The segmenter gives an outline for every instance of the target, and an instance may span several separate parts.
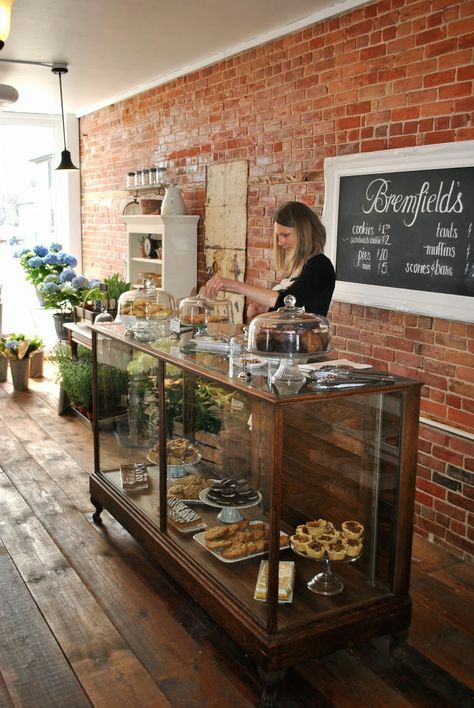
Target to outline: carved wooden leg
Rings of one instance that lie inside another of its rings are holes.
[[[102,520],[100,517],[101,512],[102,512],[104,507],[97,501],[91,496],[90,498],[91,502],[95,508],[96,510],[93,514],[92,518],[93,518],[94,523],[97,525],[102,525]]]
[[[275,705],[275,701],[279,686],[285,675],[287,669],[282,669],[277,671],[267,672],[257,666],[257,671],[260,679],[263,684],[263,691],[261,696],[260,705],[263,708],[270,708]]]

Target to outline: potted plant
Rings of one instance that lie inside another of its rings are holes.
[[[77,355],[73,355],[70,345],[61,341],[57,346],[52,357],[58,368],[58,376],[69,402],[75,409],[89,420],[92,420],[92,355],[89,349],[78,345]],[[123,413],[121,406],[123,395],[127,393],[128,377],[126,372],[111,365],[101,364],[98,374],[98,389],[99,409],[98,414],[101,419],[117,416]]]
[[[67,333],[63,326],[65,322],[73,322],[74,307],[84,302],[89,298],[100,296],[100,285],[98,280],[90,280],[84,276],[78,274],[71,268],[67,268],[58,274],[52,273],[46,276],[43,282],[38,289],[43,300],[45,309],[54,309],[53,318],[55,322],[56,332],[60,340],[67,339]]]
[[[117,311],[117,306],[118,300],[121,294],[130,290],[130,284],[121,278],[120,274],[116,273],[111,276],[105,277],[103,283],[99,285],[99,290],[94,292],[95,303],[89,294],[87,300],[80,304],[75,306],[75,315],[76,321],[83,321],[94,322],[96,317],[101,312],[97,307],[97,301],[105,301],[105,308],[114,318]]]
[[[8,365],[8,360],[7,355],[5,350],[6,338],[5,336],[0,336],[0,383],[4,383],[7,379]]]
[[[30,281],[34,286],[41,304],[43,304],[41,295],[39,292],[39,287],[44,281],[49,274],[58,275],[67,268],[74,268],[77,264],[77,260],[73,255],[62,250],[62,245],[58,243],[51,243],[48,247],[41,245],[37,245],[31,248],[24,248],[17,251],[14,255],[18,260],[25,273],[26,280]]]
[[[17,335],[12,334],[2,337],[2,357],[5,356],[9,362],[13,385],[15,390],[20,391],[28,390],[28,383],[30,372],[30,359],[28,355],[29,340],[23,334]]]

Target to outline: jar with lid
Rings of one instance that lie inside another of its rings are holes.
[[[156,185],[157,183],[157,168],[155,167],[151,167],[149,173],[149,181],[150,185]]]
[[[144,279],[142,285],[132,290],[122,293],[119,299],[117,316],[116,321],[123,324],[141,341],[151,341],[157,336],[165,334],[165,330],[174,314],[175,310],[175,304],[173,296],[166,291],[156,288],[150,279]]]
[[[201,332],[206,331],[209,323],[233,323],[233,313],[231,301],[224,299],[208,299],[202,295],[198,295],[182,299],[179,305],[179,318],[182,323],[186,325],[191,325],[197,328]]]
[[[150,182],[150,172],[149,168],[143,168],[141,172],[141,182],[142,186],[149,186]]]
[[[127,174],[127,187],[128,189],[132,189],[136,186],[135,182],[136,174],[134,171],[129,171]]]
[[[135,187],[139,187],[142,186],[142,172],[141,170],[137,170],[135,173],[135,178],[134,183]]]
[[[306,312],[304,307],[297,307],[295,298],[291,295],[287,295],[284,300],[284,306],[275,311],[264,313],[255,317],[250,324],[249,331],[249,347],[250,351],[264,357],[271,357],[279,361],[279,366],[272,379],[279,392],[296,393],[305,381],[305,376],[298,367],[298,362],[303,362],[310,358],[320,358],[330,351],[330,345],[332,333],[330,322],[323,316]]]

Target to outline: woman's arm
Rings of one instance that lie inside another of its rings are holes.
[[[204,288],[206,295],[211,298],[215,298],[218,292],[222,290],[243,295],[266,307],[272,307],[276,302],[278,295],[278,291],[273,291],[268,289],[250,285],[240,281],[226,278],[216,274],[205,284]]]

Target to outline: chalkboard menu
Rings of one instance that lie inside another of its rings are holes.
[[[454,167],[368,174],[353,174],[340,177],[337,228],[337,249],[336,266],[337,280],[363,284],[464,296],[474,296],[474,167]]]

